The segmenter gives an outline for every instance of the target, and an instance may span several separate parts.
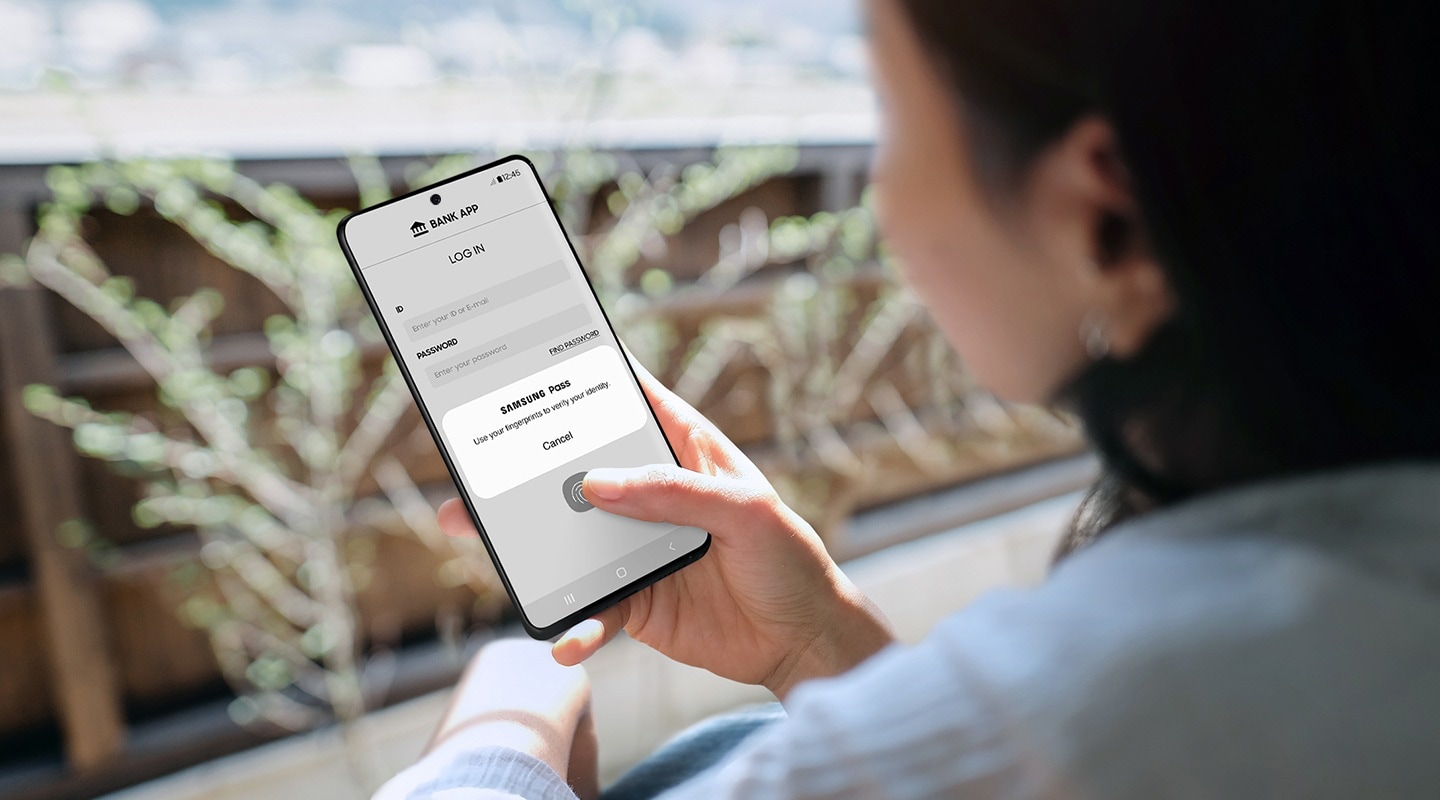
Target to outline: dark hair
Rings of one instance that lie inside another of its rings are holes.
[[[983,180],[1012,182],[1036,155],[1084,116],[1097,115],[1111,122],[1142,213],[1145,240],[1159,259],[1177,299],[1177,311],[1132,359],[1100,359],[1075,379],[1061,398],[1081,419],[1105,470],[1077,515],[1061,556],[1137,512],[1242,481],[1361,462],[1440,457],[1440,182],[1440,102],[1432,83],[1440,74],[1421,4],[1322,0],[899,0],[933,63],[955,92]],[[1138,232],[1115,229],[1108,238],[1121,243]]]

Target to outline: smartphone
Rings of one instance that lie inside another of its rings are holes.
[[[517,154],[347,216],[337,229],[340,243],[452,477],[529,635],[546,640],[703,556],[710,544],[709,534],[697,528],[634,520],[593,508],[580,486],[588,469],[677,462],[532,162]]]

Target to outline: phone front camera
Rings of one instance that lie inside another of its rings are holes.
[[[441,195],[437,194],[433,194],[430,198],[430,202],[434,205],[439,205],[442,200]]]

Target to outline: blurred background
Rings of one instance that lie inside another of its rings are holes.
[[[489,638],[519,630],[482,549],[440,535],[431,509],[455,491],[334,242],[335,223],[349,211],[516,151],[535,159],[614,323],[637,357],[746,449],[910,639],[987,587],[1038,580],[1075,495],[1093,471],[1071,423],[1043,409],[1006,406],[977,388],[895,274],[870,212],[865,172],[877,124],[857,6],[820,0],[385,2],[378,0],[0,0],[0,797],[91,797],[131,787],[123,797],[351,797],[371,790],[416,754],[467,654]],[[754,696],[619,642],[593,665],[604,771],[611,776],[683,723]]]

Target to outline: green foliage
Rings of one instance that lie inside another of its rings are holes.
[[[76,449],[138,479],[144,491],[132,514],[139,526],[194,529],[201,541],[199,562],[182,564],[170,575],[181,619],[208,632],[222,670],[238,692],[231,711],[242,723],[264,720],[297,729],[361,714],[384,686],[369,678],[355,598],[375,573],[376,529],[412,535],[446,557],[435,579],[444,587],[470,586],[482,598],[499,592],[483,556],[452,543],[436,529],[432,508],[388,446],[414,420],[413,404],[333,236],[342,211],[318,209],[285,185],[260,185],[221,160],[111,161],[50,170],[52,199],[39,210],[39,231],[24,258],[0,257],[0,286],[37,281],[95,320],[153,377],[160,410],[147,414],[95,409],[87,400],[32,385],[23,398],[30,412],[72,430]],[[579,150],[531,154],[620,334],[637,357],[699,407],[749,405],[774,428],[767,468],[787,499],[822,529],[850,510],[858,490],[888,466],[874,462],[852,432],[862,418],[924,471],[945,475],[981,447],[1006,446],[1027,436],[1065,440],[1071,431],[1041,411],[1009,409],[977,390],[915,301],[892,282],[867,198],[856,208],[774,220],[752,207],[722,228],[717,261],[677,278],[669,248],[695,219],[796,168],[795,147],[720,148],[708,162],[643,168],[622,155]],[[150,208],[221,261],[265,286],[285,310],[263,321],[266,357],[225,371],[214,368],[213,329],[227,298],[211,287],[162,302],[138,294],[132,279],[111,272],[85,239],[86,217],[101,207],[122,215]],[[356,155],[350,161],[364,203],[386,200],[393,188],[378,160]],[[477,156],[455,156],[406,166],[404,181],[417,187],[479,165]],[[63,534],[102,561],[115,549],[78,522]],[[765,377],[760,392],[735,388],[735,375],[758,367]],[[758,301],[726,306],[725,298],[744,294]]]
[[[318,209],[285,185],[259,185],[223,161],[195,160],[106,162],[52,168],[46,177],[53,196],[39,211],[38,232],[23,260],[7,259],[1,276],[7,284],[36,280],[91,317],[115,338],[153,379],[160,411],[144,414],[96,409],[84,398],[62,396],[51,387],[29,386],[23,399],[30,412],[72,430],[76,449],[140,480],[144,492],[132,515],[141,527],[177,526],[199,532],[201,574],[182,566],[172,576],[182,620],[208,631],[223,670],[256,718],[299,729],[333,717],[350,720],[366,709],[365,662],[354,597],[375,549],[352,546],[370,524],[356,513],[363,506],[372,519],[425,519],[408,508],[420,494],[384,449],[412,406],[392,361],[367,372],[364,354],[381,340],[333,235],[342,212]],[[265,350],[258,362],[221,372],[213,367],[212,327],[225,308],[225,297],[212,287],[163,302],[138,294],[131,277],[112,274],[85,239],[86,217],[101,207],[122,215],[148,208],[186,233],[207,252],[266,287],[286,310],[264,323]],[[62,535],[100,560],[114,553],[101,536],[84,526]],[[360,491],[378,472],[385,475],[383,513]],[[477,593],[493,594],[493,585],[480,567],[465,571]]]
[[[38,212],[38,232],[24,257],[0,261],[4,284],[40,282],[97,322],[122,345],[154,380],[158,409],[149,413],[97,409],[83,397],[65,397],[51,387],[29,386],[24,397],[29,412],[72,430],[76,449],[138,479],[144,492],[132,515],[139,526],[194,529],[200,537],[200,568],[182,564],[171,577],[181,619],[208,632],[222,669],[239,694],[236,717],[304,729],[328,718],[352,719],[367,708],[364,653],[354,597],[372,572],[375,547],[357,539],[368,526],[400,524],[437,550],[449,548],[420,492],[386,447],[413,406],[392,360],[368,372],[382,339],[333,236],[342,211],[318,209],[285,185],[260,185],[221,160],[186,159],[107,162],[52,167],[46,178],[53,197]],[[673,291],[670,276],[651,267],[636,290],[626,280],[644,252],[695,216],[794,166],[793,148],[720,151],[713,163],[643,176],[611,155],[588,152],[534,154],[563,214],[578,227],[603,186],[618,187],[609,200],[620,212],[606,234],[581,239],[601,291],[612,300],[656,301]],[[269,359],[225,371],[213,368],[213,325],[226,308],[225,297],[212,287],[163,301],[138,294],[133,278],[112,273],[86,239],[86,218],[100,208],[125,216],[147,208],[183,231],[212,256],[263,285],[285,308],[262,326]],[[452,553],[437,577],[446,586],[469,585],[482,595],[496,592],[495,579],[475,553]],[[357,156],[351,161],[364,200],[378,203],[391,191],[378,162]],[[61,534],[100,561],[114,558],[114,546],[79,522]],[[474,158],[455,156],[408,170],[410,181],[423,184],[474,165]],[[380,485],[381,497],[360,496],[368,480]],[[665,334],[635,337],[657,349]]]

